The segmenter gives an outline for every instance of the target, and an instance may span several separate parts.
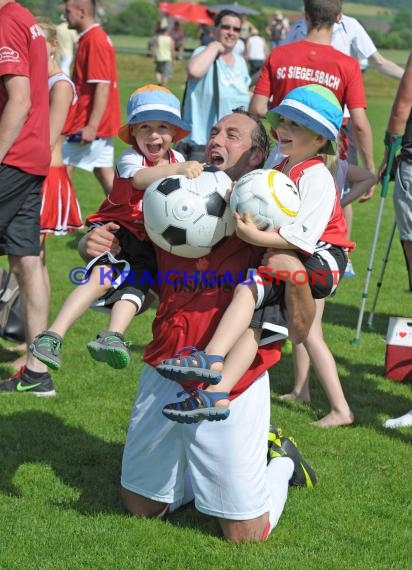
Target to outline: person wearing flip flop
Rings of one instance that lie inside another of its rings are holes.
[[[153,277],[156,273],[155,253],[143,226],[142,202],[145,189],[154,181],[166,176],[180,174],[190,178],[200,175],[204,166],[196,161],[185,162],[181,154],[171,149],[172,142],[182,139],[188,132],[187,125],[181,120],[179,100],[166,88],[154,85],[147,85],[138,89],[130,96],[127,107],[128,122],[119,129],[119,137],[131,146],[118,159],[113,189],[97,212],[87,217],[87,224],[91,226],[108,223],[120,242],[120,248],[116,255],[106,251],[91,260],[87,267],[89,280],[74,290],[66,300],[51,327],[37,336],[30,345],[30,353],[53,369],[59,369],[61,365],[60,353],[63,339],[68,329],[91,305],[111,309],[109,329],[98,334],[96,340],[89,342],[87,346],[91,356],[97,361],[104,362],[117,369],[126,367],[130,361],[130,353],[123,334],[136,314],[140,312],[149,287],[148,281],[141,282],[141,277],[148,271]]]
[[[158,372],[167,378],[179,382],[195,378],[200,384],[206,383],[207,387],[198,389],[185,400],[165,405],[162,413],[171,420],[190,423],[202,420],[222,420],[228,418],[231,391],[239,379],[254,361],[263,330],[277,330],[287,336],[287,318],[285,309],[283,280],[286,271],[300,282],[308,282],[316,302],[334,293],[346,265],[347,253],[355,245],[347,239],[346,226],[335,182],[325,163],[329,161],[331,169],[337,162],[335,146],[330,142],[335,140],[342,122],[342,108],[332,91],[315,83],[291,90],[275,109],[268,114],[268,121],[275,130],[282,152],[286,157],[277,168],[289,176],[296,184],[301,195],[300,211],[294,221],[276,231],[259,231],[247,213],[242,219],[236,214],[237,236],[248,243],[268,248],[271,259],[271,269],[276,278],[273,283],[268,283],[259,271],[251,284],[240,284],[236,286],[234,297],[205,349],[192,351],[186,356],[180,354],[157,365]],[[304,346],[311,350],[315,334],[311,329],[309,336],[312,341],[303,340]],[[334,387],[349,410],[338,379],[339,387]],[[317,344],[322,343],[321,333],[316,335]],[[325,343],[323,349],[329,352]]]

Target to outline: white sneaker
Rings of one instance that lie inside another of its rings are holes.
[[[349,258],[345,269],[344,276],[346,278],[352,278],[356,275],[351,261]]]
[[[409,411],[409,412],[404,415],[400,417],[386,420],[383,424],[383,427],[388,428],[411,427],[412,427],[412,410]]]

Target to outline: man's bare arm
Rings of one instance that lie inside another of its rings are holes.
[[[30,82],[28,77],[11,75],[5,75],[3,78],[5,88],[8,95],[8,99],[0,117],[0,164],[18,136],[28,116],[31,104],[30,89]]]
[[[86,142],[91,142],[95,140],[100,123],[109,101],[110,87],[110,82],[101,82],[96,84],[95,92],[94,94],[92,110],[87,125],[82,130],[82,140]]]

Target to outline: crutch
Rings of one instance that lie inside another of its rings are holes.
[[[367,271],[358,318],[356,330],[354,339],[352,341],[353,344],[360,344],[360,336],[365,308],[366,301],[368,294],[369,284],[373,268],[373,265],[380,228],[383,212],[386,197],[388,192],[390,179],[390,173],[395,155],[400,146],[402,137],[396,134],[392,135],[386,132],[384,142],[387,149],[388,149],[386,169],[381,184],[382,184],[381,197],[375,229],[373,237],[371,250],[367,268]]]
[[[386,251],[384,255],[381,271],[377,282],[375,295],[372,306],[367,323],[368,329],[373,329],[373,321],[378,298],[383,281],[384,275],[389,258],[389,254],[391,249],[392,244],[396,228],[396,221],[394,221],[391,230],[387,244]]]

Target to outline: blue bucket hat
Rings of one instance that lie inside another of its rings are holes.
[[[129,98],[127,106],[127,123],[120,128],[117,135],[125,142],[131,145],[135,144],[135,139],[131,136],[129,126],[135,124],[153,120],[166,122],[176,127],[176,131],[173,140],[177,141],[185,137],[190,131],[187,124],[181,119],[180,110],[180,103],[176,96],[168,89],[162,86],[150,84],[136,90]]]
[[[310,84],[304,86],[298,87],[290,91],[284,98],[277,107],[273,108],[267,115],[267,119],[270,125],[274,128],[278,128],[280,116],[285,117],[299,124],[304,126],[313,132],[324,136],[329,142],[322,151],[327,154],[336,154],[336,145],[332,142],[336,140],[339,130],[342,124],[343,116],[342,108],[337,98],[331,90],[318,84]]]

